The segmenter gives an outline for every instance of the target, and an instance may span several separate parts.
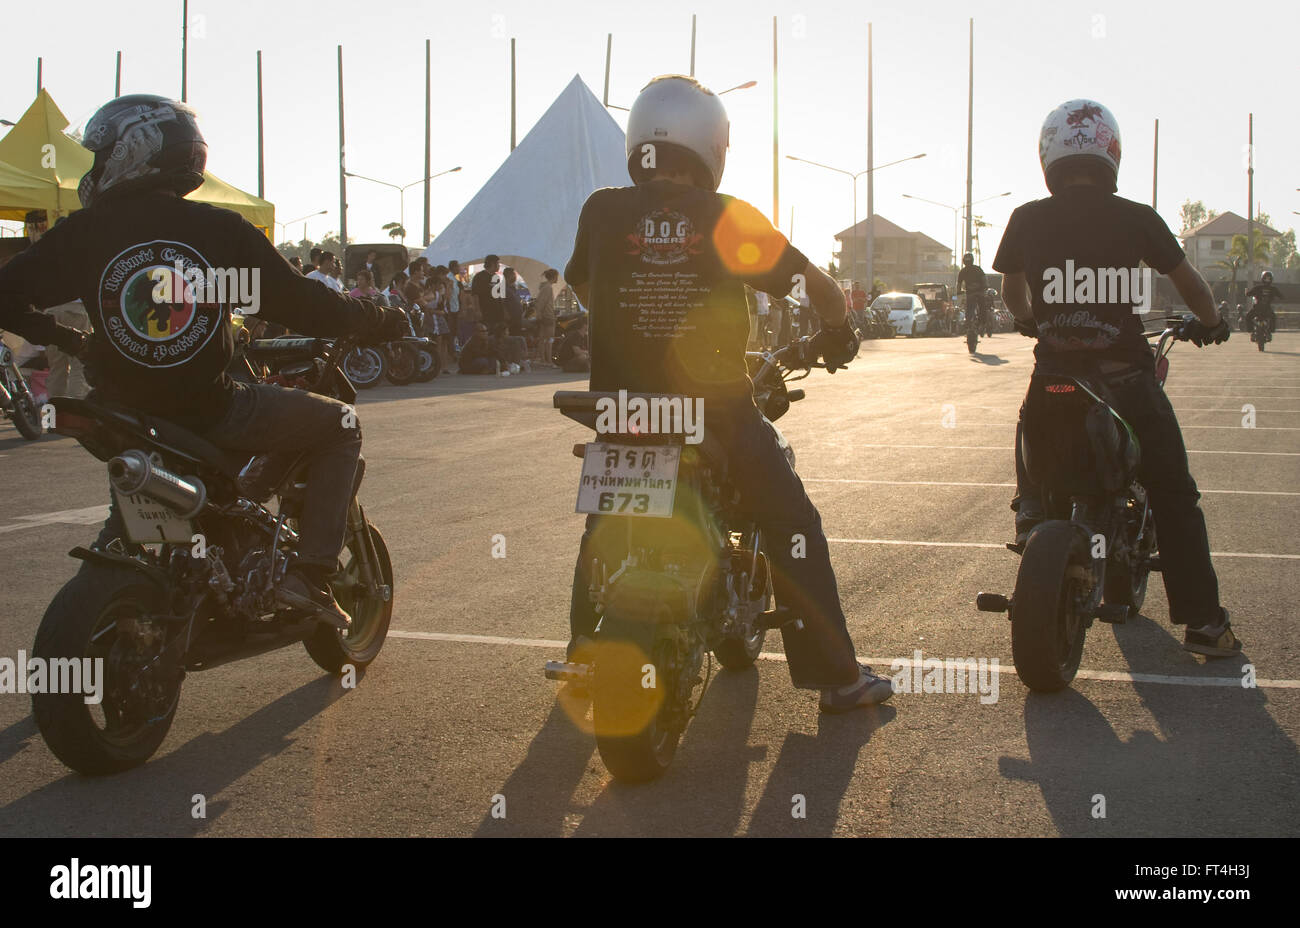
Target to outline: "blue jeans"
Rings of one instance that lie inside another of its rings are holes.
[[[773,427],[762,417],[750,398],[740,402],[705,401],[705,411],[710,433],[722,443],[729,460],[729,480],[740,495],[742,507],[752,514],[762,531],[777,603],[803,622],[802,630],[782,627],[785,652],[793,685],[810,689],[844,686],[857,681],[859,674],[853,643],[848,633],[818,511],[806,495],[802,483],[779,446]],[[570,620],[572,637],[593,635],[597,616],[588,596],[590,556],[586,554],[598,516],[589,516],[574,574]],[[803,535],[802,557],[795,557],[796,535]]]

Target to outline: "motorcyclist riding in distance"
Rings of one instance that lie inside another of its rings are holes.
[[[718,193],[729,140],[729,120],[719,97],[690,76],[666,75],[649,82],[635,101],[628,118],[626,150],[633,186],[598,190],[584,203],[572,256],[563,275],[590,313],[592,390],[668,393],[704,398],[704,427],[723,445],[732,464],[730,480],[755,513],[768,543],[776,600],[802,622],[782,627],[789,671],[796,687],[821,690],[821,710],[833,712],[884,701],[893,693],[891,683],[857,662],[841,608],[820,517],[754,402],[744,357],[748,328],[744,284],[779,298],[801,288],[825,324],[812,343],[830,366],[844,364],[856,356],[860,342],[847,319],[845,297],[835,281],[806,258],[750,203]],[[590,560],[580,552],[572,589],[570,660],[594,630],[595,614],[587,595]],[[582,549],[588,544],[597,521],[589,518]],[[807,548],[797,551],[799,535]]]
[[[1153,355],[1143,335],[1142,312],[1149,311],[1153,287],[1146,288],[1144,309],[1140,295],[1125,288],[1105,296],[1076,285],[1080,269],[1116,271],[1139,287],[1144,276],[1140,262],[1169,278],[1197,320],[1184,330],[1195,346],[1227,341],[1231,330],[1214,306],[1212,293],[1160,216],[1149,206],[1115,196],[1121,149],[1118,123],[1107,108],[1092,100],[1069,100],[1049,114],[1040,133],[1040,160],[1051,196],[1019,206],[1010,217],[993,266],[1004,275],[1003,297],[1023,332],[1037,336],[1036,365],[1068,366],[1107,383],[1115,408],[1135,430],[1141,446],[1140,482],[1149,491],[1172,624],[1186,626],[1184,649],[1209,656],[1231,656],[1241,652],[1226,610],[1222,608],[1203,515],[1175,411],[1155,378]],[[1017,431],[1017,540],[1023,542],[1043,515],[1039,490],[1031,483],[1019,453],[1022,422]],[[1076,288],[1068,304],[1061,292],[1062,286]],[[1063,277],[1069,260],[1075,279]]]
[[[1282,292],[1273,284],[1273,275],[1271,271],[1264,271],[1261,276],[1260,283],[1246,292],[1246,296],[1253,299],[1253,304],[1245,317],[1248,330],[1253,324],[1255,318],[1264,318],[1268,323],[1270,333],[1276,330],[1276,318],[1273,303],[1282,299]]]
[[[972,253],[965,253],[963,257],[963,266],[958,275],[958,290],[967,293],[966,308],[968,316],[972,309],[972,298],[975,309],[979,314],[977,320],[981,319],[988,312],[987,277],[982,268],[974,262],[974,257]]]
[[[271,385],[235,383],[226,373],[234,352],[230,305],[251,295],[251,311],[306,335],[394,337],[407,331],[402,313],[336,293],[298,274],[258,229],[233,212],[183,199],[202,184],[207,148],[191,108],[159,95],[139,94],[116,98],[102,107],[88,122],[81,144],[94,153],[93,166],[78,186],[83,208],[56,225],[41,240],[0,269],[0,325],[39,344],[52,344],[85,360],[93,400],[164,418],[195,432],[222,449],[250,453],[308,453],[310,461],[298,556],[277,593],[281,606],[306,610],[336,627],[347,628],[351,619],[335,601],[327,580],[337,569],[360,454],[361,436],[354,415],[335,399]],[[80,298],[88,311],[93,335],[63,326],[33,307],[52,306]],[[250,288],[198,288],[185,272],[248,282]],[[97,544],[103,546],[125,535],[115,502]]]

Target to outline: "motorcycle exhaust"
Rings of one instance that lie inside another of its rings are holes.
[[[129,450],[108,461],[109,480],[113,487],[125,495],[141,494],[164,503],[185,519],[193,518],[203,509],[207,501],[206,487],[198,477],[183,478],[154,463],[142,450]]]

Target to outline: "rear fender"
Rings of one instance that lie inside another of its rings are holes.
[[[171,590],[170,576],[160,568],[146,564],[135,558],[120,554],[78,546],[69,551],[69,556],[93,564],[113,569],[130,569],[165,591]]]

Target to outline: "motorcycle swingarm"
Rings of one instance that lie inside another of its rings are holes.
[[[104,567],[130,569],[139,573],[151,582],[165,590],[170,588],[170,579],[167,573],[160,568],[145,564],[135,558],[112,552],[95,550],[79,546],[68,552],[71,557]]]

